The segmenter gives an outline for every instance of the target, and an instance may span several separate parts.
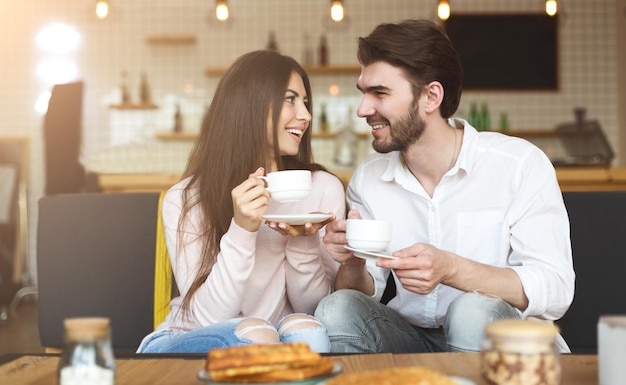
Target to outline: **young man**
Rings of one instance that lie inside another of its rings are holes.
[[[388,248],[397,259],[382,258],[372,262],[358,258],[345,248],[345,221],[334,221],[326,226],[325,244],[332,257],[341,264],[335,283],[336,291],[321,302],[315,314],[328,329],[333,352],[389,352],[476,351],[480,349],[485,325],[494,320],[504,318],[535,318],[548,321],[561,318],[573,300],[574,280],[568,218],[553,166],[543,152],[527,141],[492,132],[479,132],[462,119],[452,118],[460,101],[463,72],[458,54],[441,28],[429,21],[410,20],[399,23],[379,25],[369,36],[359,39],[358,59],[363,66],[357,85],[364,95],[356,113],[372,126],[373,146],[377,152],[357,167],[347,189],[348,218],[372,218],[393,221],[392,240]],[[379,302],[391,272],[395,281],[398,294],[385,306]],[[560,339],[561,350],[569,351],[566,344]]]

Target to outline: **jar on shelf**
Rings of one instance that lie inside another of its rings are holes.
[[[115,385],[115,363],[110,334],[110,320],[106,318],[69,318],[64,320],[64,347],[59,366],[59,385]]]
[[[555,340],[559,330],[554,324],[540,321],[512,319],[495,321],[485,327],[485,337],[481,355],[481,373],[483,377],[489,384],[498,385],[556,385],[560,384],[561,372],[560,353]]]

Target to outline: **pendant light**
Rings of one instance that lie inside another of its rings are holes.
[[[555,16],[557,12],[558,9],[557,2],[556,0],[546,0],[545,7],[546,14],[550,16]]]
[[[440,19],[444,21],[448,19],[450,15],[450,7],[447,0],[440,0],[438,6],[437,10],[437,14]]]
[[[96,4],[96,8],[95,13],[96,11],[96,15],[100,20],[104,19],[108,16],[109,12],[109,6],[107,0],[98,0]]]
[[[343,4],[341,0],[331,0],[331,19],[335,22],[341,22],[344,18],[344,9]]]
[[[217,0],[216,3],[215,14],[216,12],[216,18],[220,21],[224,22],[225,21],[229,18],[229,9],[226,0]]]

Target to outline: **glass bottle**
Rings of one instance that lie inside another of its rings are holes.
[[[320,38],[320,43],[318,49],[318,63],[320,66],[324,66],[328,65],[328,51],[327,40],[326,35],[322,35]]]
[[[64,347],[59,366],[59,385],[115,385],[115,363],[110,334],[110,320],[106,318],[69,318],[64,320]]]
[[[278,52],[279,50],[274,31],[270,31],[268,41],[266,48],[267,50],[274,51]]]
[[[509,127],[509,125],[508,116],[506,112],[502,112],[500,116],[500,130],[501,132],[505,132],[508,131]]]
[[[490,119],[489,111],[488,108],[487,103],[483,103],[482,106],[481,110],[480,123],[480,128],[483,130],[490,130],[491,126]]]
[[[470,111],[468,119],[469,124],[478,130],[480,130],[480,122],[477,104],[473,101],[470,106]]]
[[[523,384],[559,385],[561,374],[560,352],[555,340],[559,330],[554,324],[547,322],[516,319],[494,321],[485,327],[485,337],[481,354],[481,374],[488,383],[498,385]]]
[[[121,76],[120,90],[121,98],[121,103],[124,104],[128,104],[131,102],[130,93],[128,87],[127,79],[127,75],[126,71],[122,71]]]
[[[322,103],[321,107],[320,116],[320,133],[324,133],[328,132],[328,119],[326,109],[326,105]]]
[[[313,65],[313,51],[311,47],[311,43],[309,34],[305,32],[304,37],[304,44],[302,56],[302,64],[305,66],[309,66]]]
[[[174,117],[174,122],[173,131],[176,133],[181,133],[183,130],[183,119],[180,104],[177,104],[176,107]]]
[[[141,76],[140,85],[139,95],[140,93],[140,100],[142,104],[149,104],[151,101],[151,95],[150,88],[148,83],[146,74],[142,72]]]
[[[344,166],[352,166],[356,163],[358,151],[358,136],[354,129],[352,117],[352,108],[348,108],[347,120],[346,121],[338,133],[336,139],[334,160],[337,165]]]

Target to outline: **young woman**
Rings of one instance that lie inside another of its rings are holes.
[[[157,330],[146,337],[137,351],[145,353],[164,352],[206,352],[212,348],[255,343],[308,342],[312,350],[326,352],[331,348],[324,327],[311,315],[320,300],[331,292],[338,265],[328,254],[321,240],[326,222],[345,215],[345,197],[342,182],[312,160],[310,140],[311,114],[311,87],[305,71],[294,59],[271,51],[253,51],[238,58],[221,79],[189,159],[184,179],[169,190],[163,199],[162,212],[167,246],[180,296],[171,301],[171,311]],[[260,176],[265,173],[287,169],[308,169],[312,171],[312,189],[308,197],[299,202],[279,203],[271,199]],[[262,223],[264,214],[299,214],[313,212],[331,213],[331,218],[325,222],[293,226],[283,223]]]

